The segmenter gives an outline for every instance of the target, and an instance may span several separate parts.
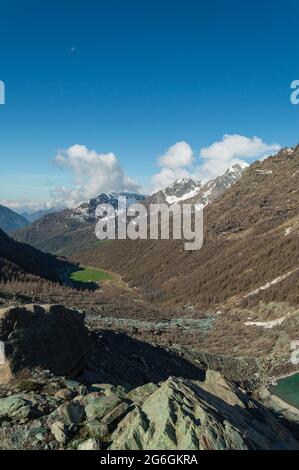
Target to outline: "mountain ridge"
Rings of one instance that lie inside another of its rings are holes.
[[[1,229],[7,233],[11,232],[14,230],[28,226],[30,223],[26,218],[7,207],[0,204],[0,229]]]
[[[16,241],[10,237],[0,229],[0,281],[4,282],[14,280],[18,280],[22,281],[27,278],[39,277],[48,280],[58,282],[60,281],[60,275],[59,271],[63,268],[65,268],[68,262],[64,260],[58,260],[55,256],[44,253],[27,244],[21,243]]]
[[[125,197],[130,204],[139,201],[143,201],[145,196],[136,193],[128,192],[110,193],[103,193],[73,209],[65,209],[45,215],[31,224],[26,228],[14,231],[13,236],[16,240],[27,243],[40,250],[54,254],[66,256],[72,253],[72,248],[81,247],[85,245],[93,245],[99,243],[94,234],[94,225],[96,221],[96,209],[99,204],[111,204],[116,210],[117,206],[117,195]]]
[[[188,176],[179,178],[167,187],[153,194],[146,199],[146,205],[165,203],[169,205],[184,203],[201,204],[204,206],[211,203],[242,176],[243,173],[248,166],[249,165],[237,163],[227,169],[225,173],[206,182],[202,182]]]

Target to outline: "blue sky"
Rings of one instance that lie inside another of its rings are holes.
[[[64,186],[68,192],[89,183],[88,175],[79,175],[87,166],[75,167],[66,150],[77,144],[97,152],[96,158],[103,154],[113,153],[117,160],[116,170],[137,181],[139,185],[149,187],[155,174],[161,173],[161,157],[178,142],[186,142],[193,150],[192,167],[181,167],[178,171],[193,171],[201,165],[200,149],[210,146],[226,134],[260,138],[266,144],[295,145],[299,140],[299,107],[290,104],[290,82],[299,78],[298,43],[299,3],[294,0],[263,0],[247,2],[232,0],[210,2],[197,0],[173,1],[166,0],[46,1],[29,0],[25,2],[0,0],[0,78],[6,85],[6,104],[0,107],[0,201],[43,201],[49,199],[49,191]],[[57,154],[64,156],[64,164],[54,159]],[[104,184],[103,189],[107,189],[116,179]],[[248,161],[256,155],[246,154]]]

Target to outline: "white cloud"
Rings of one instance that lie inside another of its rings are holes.
[[[158,162],[159,166],[167,168],[174,170],[184,167],[192,165],[194,156],[193,151],[189,144],[183,141],[177,143],[170,147],[164,155],[160,157]]]
[[[194,157],[194,153],[191,147],[188,143],[181,141],[169,147],[165,154],[159,157],[158,164],[161,168],[159,173],[153,175],[151,179],[152,184],[151,189],[152,192],[155,192],[171,184],[177,179],[181,177],[188,176],[189,172],[185,169],[189,167],[193,164]]]
[[[60,151],[55,158],[56,163],[62,168],[66,168],[72,172],[74,176],[75,187],[71,189],[63,187],[52,190],[51,195],[56,205],[62,203],[68,207],[73,207],[82,201],[86,201],[102,192],[119,191],[131,191],[140,192],[140,186],[134,181],[126,175],[117,158],[114,153],[100,154],[93,150],[89,150],[86,146],[76,144],[63,151]]]
[[[246,163],[246,160],[252,161],[253,160],[262,159],[278,152],[281,147],[277,144],[268,144],[263,142],[261,138],[255,137],[250,138],[240,135],[229,135],[227,134],[223,136],[222,140],[214,143],[211,146],[201,149],[200,154],[202,161],[201,165],[197,168],[196,173],[200,178],[206,179],[215,177],[222,174],[235,163]]]

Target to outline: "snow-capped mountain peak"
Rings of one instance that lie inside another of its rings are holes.
[[[71,218],[85,224],[95,223],[96,217],[96,210],[99,205],[104,204],[110,204],[116,211],[118,208],[118,197],[125,197],[127,207],[138,202],[142,202],[146,200],[146,204],[166,204],[171,205],[185,202],[204,205],[204,206],[210,203],[227,189],[241,177],[248,165],[240,162],[235,164],[222,175],[204,184],[188,176],[179,178],[167,187],[147,198],[143,195],[130,192],[118,192],[102,193],[90,200],[81,204],[76,208],[71,211]]]
[[[186,176],[187,177],[182,177],[173,182],[172,184],[165,188],[153,194],[148,200],[149,203],[154,204],[158,204],[165,203],[171,205],[178,203],[195,196],[201,187],[201,183],[194,180],[193,178]]]
[[[248,167],[249,165],[245,163],[240,162],[235,164],[227,170],[224,174],[213,179],[209,181],[202,186],[200,190],[189,202],[193,203],[197,205],[199,204],[205,206],[213,202],[216,198],[222,194],[241,178],[244,172]]]
[[[104,204],[110,204],[116,211],[118,208],[118,197],[124,197],[126,200],[127,207],[137,202],[143,201],[145,198],[145,196],[140,194],[129,192],[111,192],[109,193],[102,193],[96,197],[88,201],[81,204],[76,208],[72,210],[72,214],[71,217],[78,221],[82,223],[93,223],[96,219],[96,210],[99,205]]]
[[[157,192],[147,199],[147,202],[151,204],[158,204],[165,203],[169,205],[185,202],[205,206],[213,201],[234,183],[240,179],[246,169],[249,165],[247,163],[239,162],[230,167],[224,174],[213,179],[204,184],[189,177],[182,177],[178,179],[173,183],[164,189]]]

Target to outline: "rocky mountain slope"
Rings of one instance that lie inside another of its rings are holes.
[[[56,306],[31,306],[0,310],[0,338],[6,343],[7,367],[11,367],[12,377],[6,377],[2,368],[2,384],[0,388],[0,449],[33,450],[77,449],[82,450],[218,450],[299,449],[299,444],[278,418],[257,401],[216,372],[208,370],[204,372],[173,353],[128,338],[111,342],[108,331],[88,332],[83,323],[82,313]],[[64,371],[76,376],[76,380],[63,376]],[[39,322],[39,333],[32,326]],[[76,368],[68,369],[76,359]],[[65,365],[65,369],[57,370],[57,365]],[[75,349],[75,341],[79,341],[80,348]],[[46,325],[42,331],[42,319]],[[36,343],[35,336],[41,338]]]
[[[173,240],[140,240],[136,241],[126,240],[114,241],[96,249],[82,254],[79,258],[83,264],[92,264],[120,273],[130,285],[140,287],[147,297],[159,302],[194,303],[201,308],[215,308],[219,305],[244,299],[248,302],[257,302],[262,299],[266,301],[273,300],[298,303],[298,241],[299,219],[299,146],[291,150],[282,150],[279,154],[264,161],[254,163],[245,172],[239,181],[234,184],[219,198],[204,209],[204,245],[200,251],[186,252],[181,241]]]
[[[186,199],[184,202],[193,204],[197,205],[200,204],[206,206],[212,203],[235,183],[241,178],[244,172],[248,168],[248,164],[235,164],[230,168],[222,175],[211,180],[201,186],[198,192],[194,195]]]
[[[27,227],[30,223],[26,218],[16,213],[10,209],[2,205],[0,205],[0,229],[8,233],[19,228]]]

